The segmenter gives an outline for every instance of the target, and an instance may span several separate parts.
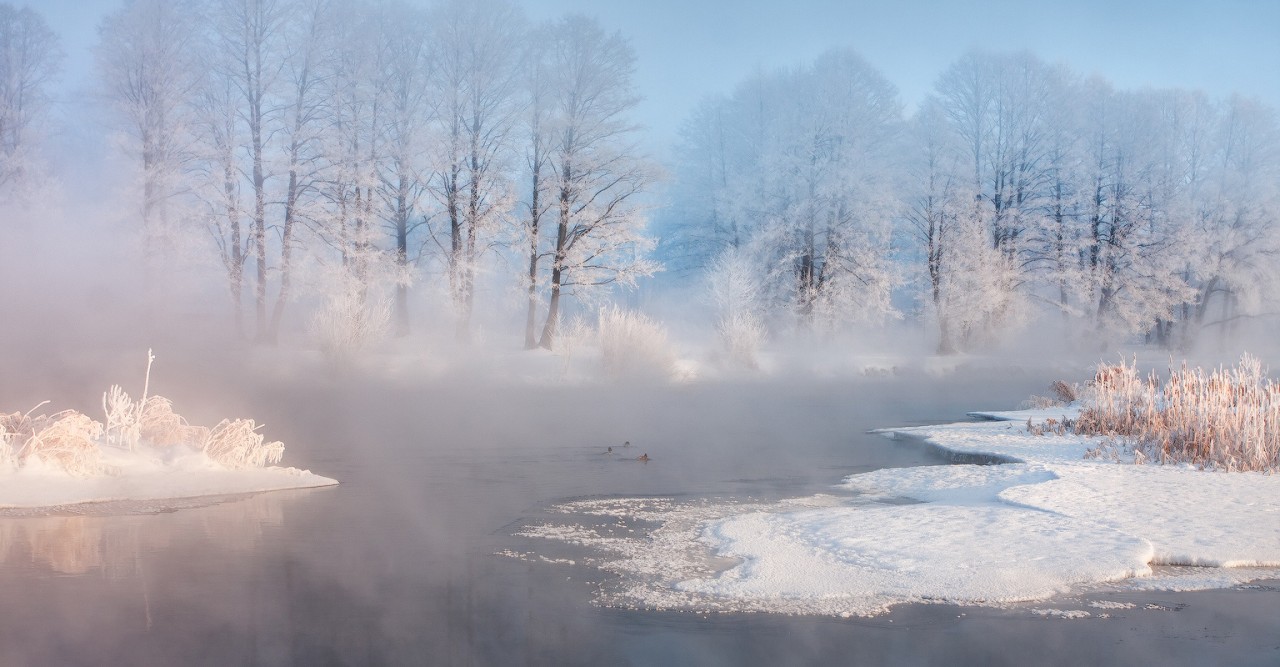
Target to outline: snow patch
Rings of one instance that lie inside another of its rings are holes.
[[[1092,616],[1090,612],[1083,610],[1066,610],[1046,608],[1036,608],[1030,610],[1031,613],[1045,617],[1052,617],[1073,620],[1088,618]]]
[[[762,611],[846,616],[878,614],[905,602],[1003,606],[1049,599],[1066,593],[1105,589],[1120,591],[1221,589],[1280,574],[1280,475],[1208,472],[1185,466],[1154,466],[1083,460],[1095,442],[1082,436],[1030,435],[1024,423],[1052,418],[1042,411],[985,413],[1010,420],[897,429],[885,434],[917,436],[953,454],[1009,461],[1000,465],[962,464],[872,471],[847,477],[833,493],[772,503],[717,501],[680,502],[658,498],[595,499],[563,504],[553,509],[565,519],[522,530],[521,535],[562,541],[610,552],[597,566],[620,577],[601,588],[600,603],[613,606],[706,611]],[[1065,618],[1089,618],[1088,611],[1040,609],[1032,613]],[[1091,605],[1099,609],[1131,608],[1104,601]]]
[[[1130,603],[1114,601],[1100,600],[1089,601],[1089,606],[1100,609],[1114,610],[1131,609],[1136,607],[1135,603]]]
[[[995,505],[963,506],[929,504],[912,506],[846,507],[797,512],[740,514],[708,525],[703,539],[721,555],[741,559],[740,564],[716,577],[681,582],[677,588],[719,596],[806,600],[825,605],[839,599],[849,611],[870,612],[900,602],[1001,603],[1043,599],[1068,591],[1077,584],[1116,580],[1148,574],[1152,547],[1144,540],[1113,531],[1097,530],[1063,517]]]

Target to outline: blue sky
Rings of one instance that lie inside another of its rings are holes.
[[[1079,72],[1101,74],[1122,88],[1177,86],[1202,89],[1217,97],[1240,91],[1280,107],[1280,0],[880,0],[772,0],[524,0],[533,19],[551,19],[569,11],[596,15],[606,27],[619,30],[633,41],[639,55],[637,83],[646,99],[639,110],[640,121],[649,127],[659,152],[673,139],[684,116],[705,94],[726,92],[754,70],[799,65],[831,47],[853,47],[897,85],[909,107],[924,96],[945,66],[971,47],[999,50],[1028,49],[1050,61],[1067,63]],[[64,91],[83,89],[92,70],[91,50],[100,18],[123,0],[41,0],[26,3],[44,14],[53,28],[62,35],[68,58]]]

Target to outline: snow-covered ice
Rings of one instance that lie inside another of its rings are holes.
[[[1232,586],[1280,574],[1280,474],[1209,472],[1179,465],[1165,466],[1087,459],[1084,454],[1099,442],[1082,436],[1030,435],[1024,423],[1076,416],[1060,409],[980,414],[1002,420],[886,430],[885,435],[918,437],[952,453],[1010,462],[999,465],[962,464],[881,470],[849,476],[829,494],[774,503],[678,502],[656,499],[620,499],[568,503],[557,509],[570,514],[656,522],[659,526],[647,536],[615,537],[583,523],[553,522],[526,528],[521,534],[583,545],[609,553],[599,566],[623,577],[601,595],[605,604],[658,608],[856,615],[878,614],[895,604],[914,602],[1003,605],[1107,587],[1111,590],[1187,590]]]
[[[853,508],[841,507],[798,512],[756,513],[728,518],[709,525],[702,537],[721,554],[741,559],[739,564],[715,577],[683,582],[677,588],[723,597],[784,597],[792,601],[811,600],[824,607],[843,602],[853,614],[899,602],[938,599],[961,603],[1012,602],[1042,599],[1071,590],[1072,585],[1116,580],[1148,573],[1151,545],[1141,538],[1109,530],[1091,530],[1067,518],[1043,512],[1031,512],[995,503],[972,505],[926,504]]]

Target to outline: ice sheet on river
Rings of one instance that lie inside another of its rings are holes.
[[[1141,589],[1213,587],[1278,576],[1280,570],[1218,568],[1280,568],[1280,474],[1206,472],[1186,466],[1164,466],[1084,459],[1084,452],[1097,443],[1079,436],[1030,435],[1024,427],[1028,417],[1040,422],[1049,416],[1029,411],[999,414],[1009,420],[896,429],[887,434],[916,436],[950,452],[1012,461],[1002,465],[963,464],[880,470],[846,477],[833,494],[773,503],[680,503],[647,499],[569,502],[557,509],[572,515],[595,517],[592,522],[551,522],[526,528],[522,534],[590,546],[603,553],[596,565],[622,576],[601,595],[605,604],[657,608],[866,615],[906,602],[997,604],[1036,600],[1107,585]],[[612,520],[617,527],[636,520],[657,525],[645,538],[629,531],[621,537],[599,528]],[[1190,580],[1180,568],[1151,567],[1169,565],[1214,566]]]

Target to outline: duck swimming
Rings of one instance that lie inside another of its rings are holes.
[[[646,452],[636,459],[642,462],[646,462],[647,463],[650,459]]]

